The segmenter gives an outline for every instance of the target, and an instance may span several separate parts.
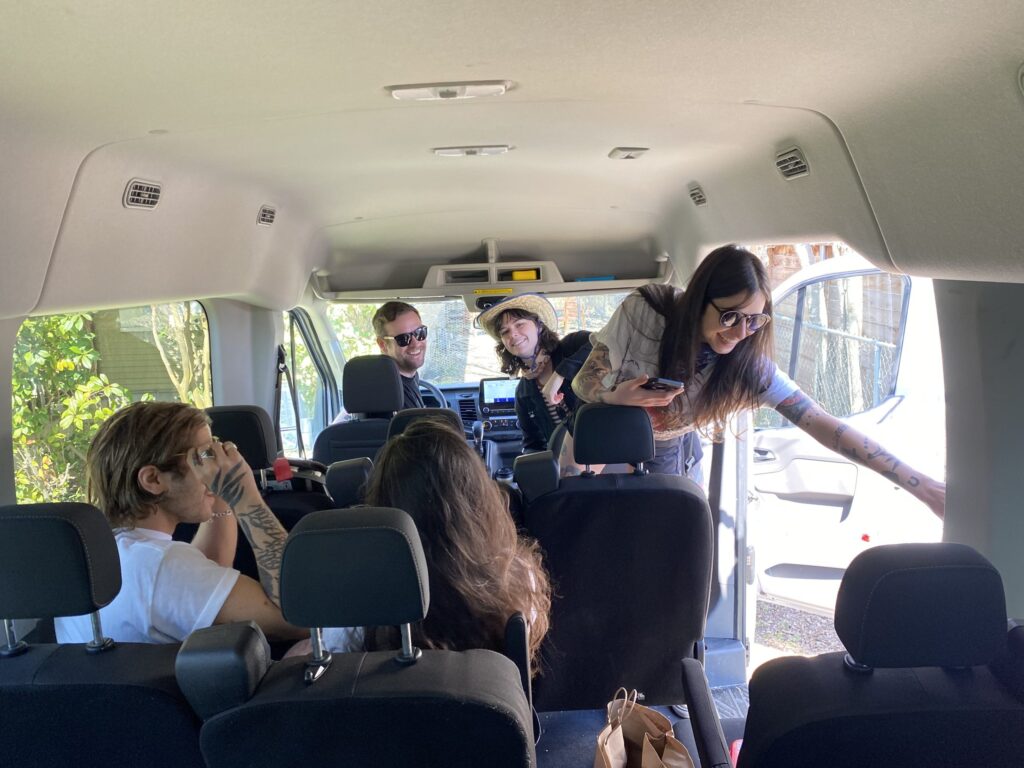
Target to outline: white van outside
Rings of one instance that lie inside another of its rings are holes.
[[[945,478],[945,409],[941,350],[931,279],[884,273],[854,253],[806,266],[773,291],[776,363],[828,411],[877,440],[888,450],[930,477]],[[764,409],[755,414],[748,500],[748,564],[751,560],[760,596],[831,616],[839,584],[847,565],[860,551],[883,543],[942,540],[942,521],[915,498],[881,476],[830,451],[772,411]]]

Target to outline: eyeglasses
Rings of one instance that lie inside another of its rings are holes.
[[[398,334],[394,336],[381,336],[380,338],[387,340],[393,340],[397,346],[403,348],[408,346],[414,338],[418,341],[424,341],[427,339],[428,329],[426,325],[422,325],[410,332]]]
[[[771,319],[770,314],[762,313],[748,314],[735,310],[724,310],[717,306],[713,301],[708,301],[720,314],[719,322],[722,327],[727,328],[734,328],[741,320],[745,321],[747,331],[753,333],[764,327]]]

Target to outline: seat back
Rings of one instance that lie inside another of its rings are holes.
[[[535,762],[530,713],[515,663],[493,651],[413,651],[350,653],[286,659],[272,667],[248,703],[209,718],[202,728],[202,749],[209,768],[271,764],[493,766],[532,766]],[[424,618],[430,602],[425,561],[414,522],[403,511],[363,507],[314,513],[299,523],[289,536],[282,562],[282,610],[287,620],[307,627],[405,625]],[[319,630],[313,629],[315,649]]]
[[[404,398],[401,377],[394,359],[383,355],[356,356],[346,362],[343,373],[343,400],[345,409],[352,420],[328,426],[318,435],[314,444],[313,459],[325,465],[344,460],[359,458],[375,459],[377,453],[387,440],[389,423],[394,413],[402,408]]]
[[[373,462],[367,458],[358,458],[335,462],[329,466],[327,473],[327,490],[333,501],[335,508],[342,508],[354,506],[363,502],[366,484],[373,470]]]
[[[677,667],[681,658],[694,656],[703,637],[708,607],[712,561],[712,520],[702,489],[684,477],[636,473],[562,478],[555,489],[544,494],[533,488],[524,513],[525,529],[540,542],[553,583],[552,625],[541,651],[542,674],[534,682],[534,704],[540,711],[602,707],[620,685],[643,692],[647,704],[676,703],[684,700]],[[654,456],[653,437],[648,416],[642,409],[588,404],[576,414],[575,461],[585,464],[641,463]],[[550,479],[550,458],[540,455],[541,480]]]
[[[808,658],[779,658],[757,669],[749,685],[750,704],[738,768],[889,765],[908,766],[1018,766],[1024,753],[1024,702],[1011,681],[1021,679],[1024,653],[1007,643],[1007,622],[1002,582],[996,569],[974,550],[958,543],[881,545],[858,555],[846,570],[837,599],[834,625],[847,651]]]
[[[426,418],[443,421],[458,432],[463,433],[465,428],[458,414],[449,408],[435,407],[437,408],[413,408],[400,410],[391,420],[389,424],[388,439],[402,433],[412,422]]]
[[[200,723],[175,683],[174,664],[177,645],[161,645],[97,643],[94,650],[83,644],[19,646],[11,655],[0,654],[0,751],[5,765],[152,766],[203,766],[198,744]],[[115,541],[103,515],[91,505],[69,503],[0,506],[0,615],[5,619],[69,616],[95,612],[112,601],[121,588],[120,564]]]

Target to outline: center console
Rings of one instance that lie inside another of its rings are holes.
[[[485,378],[480,381],[478,399],[485,437],[493,441],[516,440],[521,439],[521,433],[515,410],[515,392],[519,382],[518,379],[500,378]]]

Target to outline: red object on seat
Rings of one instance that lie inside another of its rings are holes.
[[[288,459],[284,457],[279,457],[274,460],[273,467],[274,475],[276,481],[281,482],[292,479],[293,473]]]
[[[743,739],[735,739],[730,746],[730,760],[733,766],[737,765],[739,754],[743,743]]]

